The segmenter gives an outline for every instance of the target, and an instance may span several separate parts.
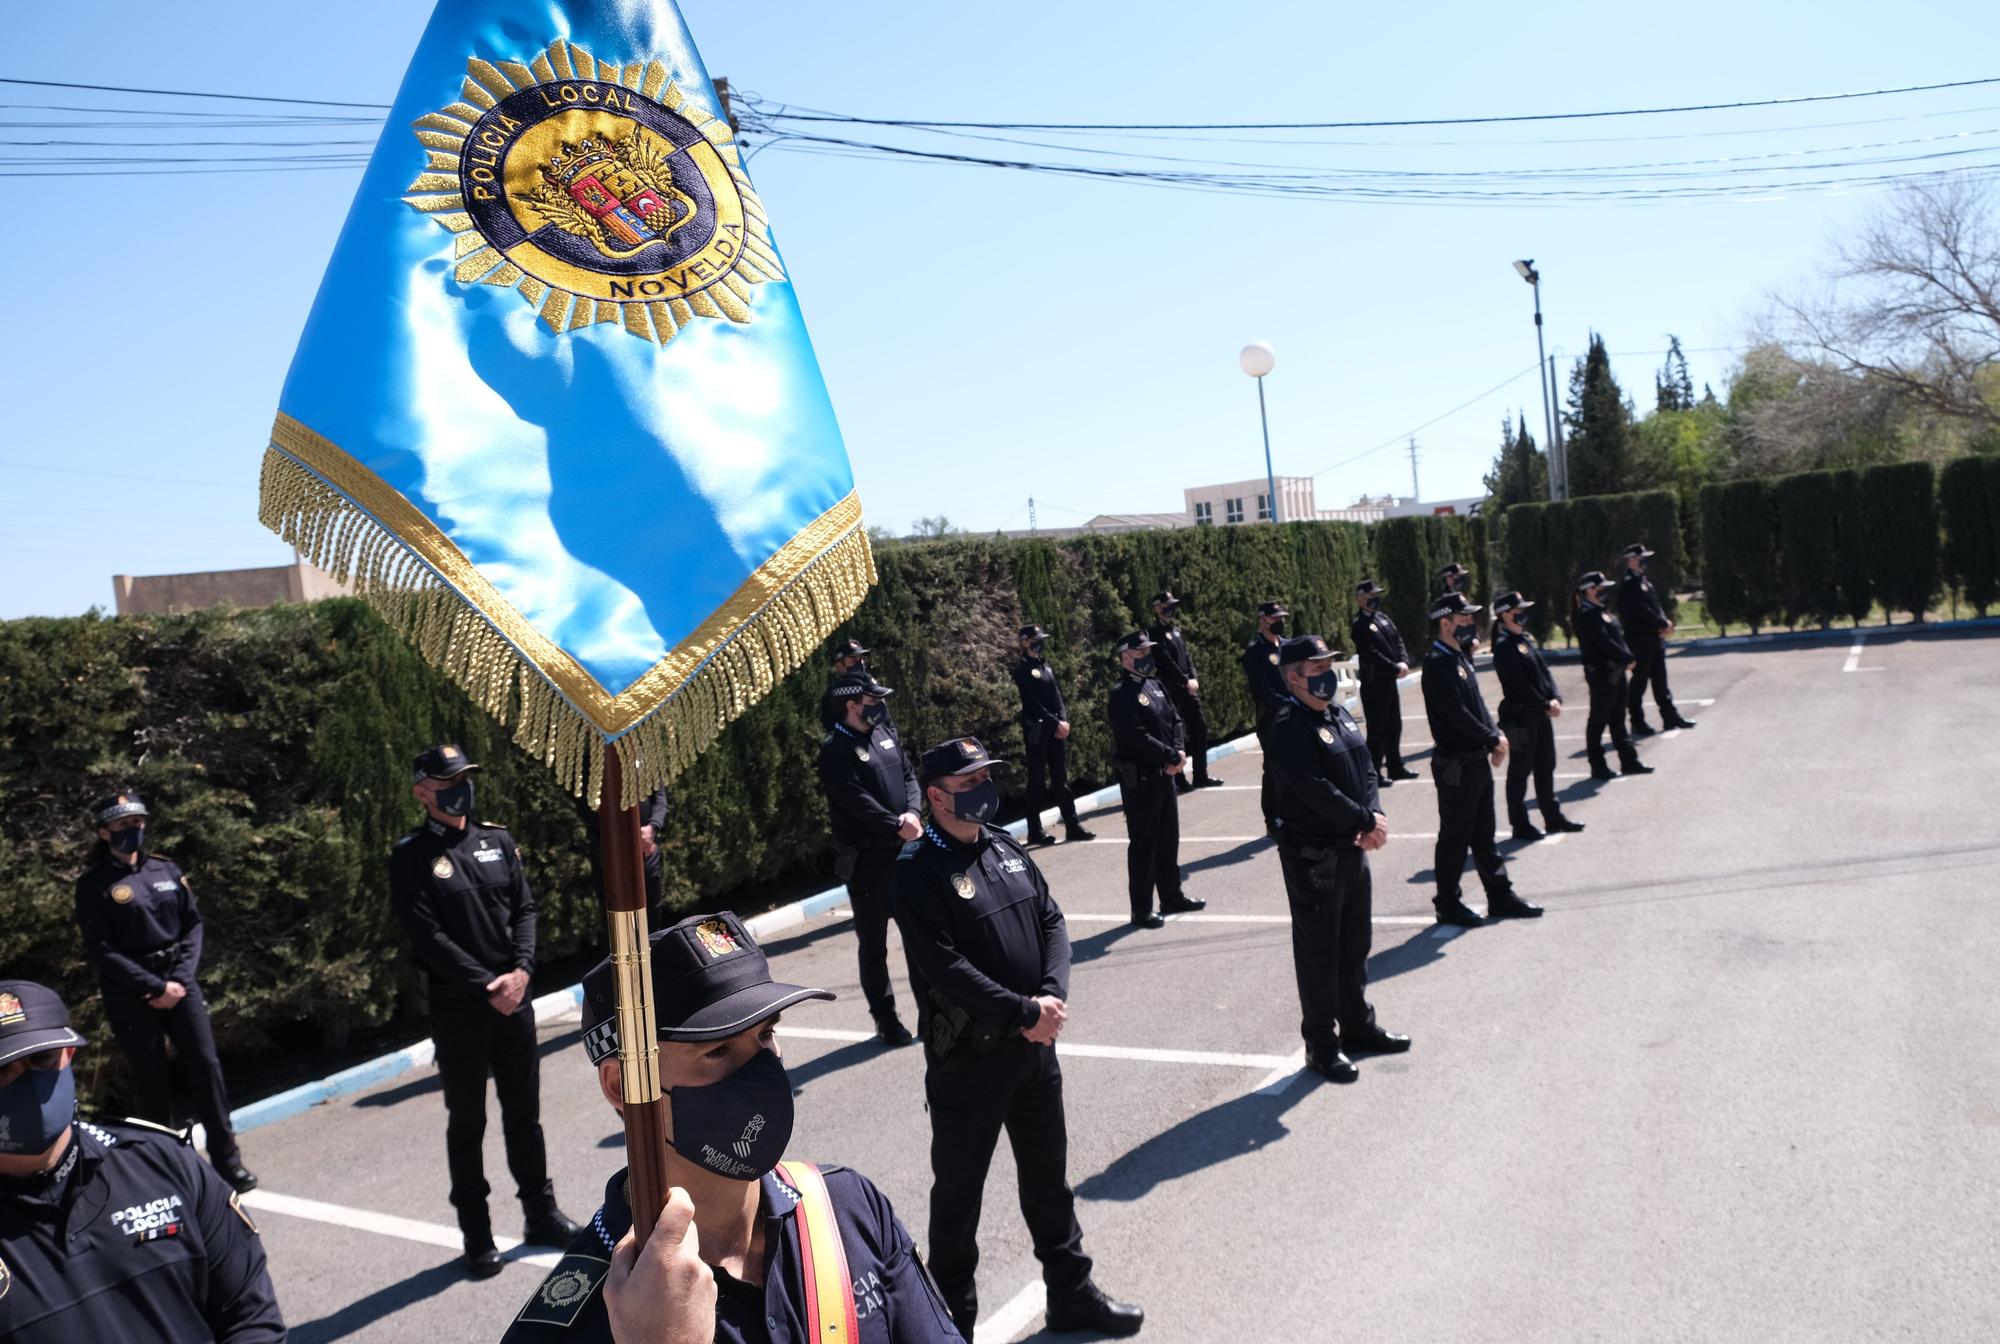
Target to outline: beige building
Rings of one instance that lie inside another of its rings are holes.
[[[1253,480],[1184,489],[1187,515],[1195,526],[1223,526],[1274,521],[1269,480],[1260,477]],[[1275,483],[1277,494],[1277,519],[1284,521],[1314,520],[1319,516],[1314,501],[1314,485],[1311,477],[1277,477]]]
[[[176,612],[223,604],[255,608],[282,602],[303,602],[344,595],[351,589],[321,570],[300,560],[289,565],[251,569],[148,576],[117,575],[112,578],[118,616]]]

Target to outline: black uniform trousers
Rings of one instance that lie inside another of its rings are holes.
[[[1301,1031],[1307,1049],[1317,1054],[1337,1052],[1342,1036],[1368,1032],[1376,1020],[1366,997],[1366,965],[1372,942],[1372,878],[1365,852],[1351,846],[1319,851],[1317,860],[1307,858],[1296,844],[1280,843],[1279,854],[1291,915],[1292,952],[1302,1014]]]
[[[887,932],[892,918],[891,885],[899,848],[870,848],[855,852],[853,868],[846,884],[858,943],[859,981],[871,1015],[881,1021],[896,1017],[896,1004],[887,962]]]
[[[1554,785],[1556,756],[1554,722],[1544,714],[1523,723],[1503,725],[1509,744],[1506,790],[1507,812],[1510,826],[1521,827],[1531,824],[1525,801],[1528,781],[1532,774],[1538,808],[1545,821],[1552,822],[1561,815]]]
[[[105,989],[105,1009],[113,1034],[129,1061],[134,1115],[173,1128],[172,1077],[165,1044],[171,1040],[198,1117],[204,1127],[210,1161],[219,1168],[236,1163],[240,1153],[231,1125],[226,1088],[205,1002],[197,982],[184,982],[185,996],[170,1009],[154,1009],[139,995],[123,989]]]
[[[1199,696],[1189,695],[1183,690],[1178,693],[1170,689],[1167,694],[1183,724],[1188,765],[1192,772],[1192,784],[1198,788],[1208,780],[1208,759],[1209,733]]]
[[[451,1201],[468,1241],[491,1234],[482,1148],[487,1119],[486,1082],[490,1075],[499,1101],[507,1161],[526,1215],[533,1218],[554,1208],[553,1187],[548,1175],[543,1130],[539,1120],[539,1060],[534,1012],[529,1002],[504,1017],[483,998],[435,1000],[430,1007],[435,1054],[447,1111],[446,1142]]]
[[[932,1131],[931,1159],[934,1180],[930,1198],[928,1266],[954,1318],[968,1326],[977,1318],[977,1232],[987,1174],[1001,1128],[1007,1131],[1018,1174],[1019,1200],[1052,1304],[1072,1301],[1090,1277],[1092,1262],[1082,1251],[1082,1235],[1066,1175],[1067,1139],[1061,1071],[1054,1046],[1033,1044],[1015,1035],[1004,1038],[990,1054],[929,1063],[924,1082]]]
[[[1443,772],[1434,765],[1440,827],[1433,854],[1438,903],[1460,900],[1462,875],[1468,850],[1471,854],[1487,898],[1512,891],[1503,860],[1495,844],[1494,775],[1485,754],[1458,757],[1458,782],[1446,784]]]
[[[1077,827],[1079,823],[1067,775],[1067,739],[1057,738],[1054,725],[1045,724],[1023,729],[1027,762],[1027,800],[1029,831],[1036,835],[1043,831],[1041,818],[1052,794],[1066,827]]]
[[[1141,765],[1134,767],[1120,767],[1120,792],[1128,829],[1128,893],[1132,918],[1143,919],[1153,911],[1156,888],[1162,905],[1182,899],[1181,875],[1178,864],[1179,824],[1175,777],[1161,772],[1157,767]]]
[[[1260,805],[1267,833],[1273,835],[1277,833],[1276,817],[1274,807],[1275,780],[1268,766],[1261,771]],[[1259,699],[1256,708],[1255,731],[1260,747],[1268,754],[1267,734],[1277,711]]]
[[[1607,730],[1622,765],[1636,761],[1636,754],[1626,728],[1628,705],[1627,673],[1622,665],[1603,665],[1587,664],[1585,669],[1589,700],[1586,740],[1587,757],[1594,768],[1606,766],[1603,737]]]
[[[1635,726],[1644,720],[1643,700],[1649,684],[1655,704],[1664,721],[1669,723],[1678,717],[1668,683],[1663,640],[1628,637],[1628,644],[1634,655],[1636,670],[1631,677],[1628,690],[1628,708],[1631,721]]]
[[[1394,679],[1362,680],[1360,690],[1368,749],[1379,776],[1405,768],[1400,749],[1402,730],[1399,687]]]

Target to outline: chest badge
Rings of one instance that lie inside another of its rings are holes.
[[[0,1298],[4,1298],[11,1286],[12,1275],[4,1259],[0,1259]]]
[[[1044,675],[1042,669],[1038,667],[1030,670],[1032,677],[1039,679]]]
[[[1268,654],[1269,662],[1274,666],[1279,663],[1279,654],[1275,651]]]
[[[1145,692],[1140,692],[1137,698],[1139,705],[1144,706],[1150,706],[1151,702],[1149,697]]]
[[[974,884],[965,872],[953,874],[951,880],[953,888],[960,898],[969,900],[973,898],[975,891]]]
[[[455,871],[451,860],[445,856],[439,856],[430,867],[434,877],[441,879],[449,879]]]
[[[858,759],[865,763],[869,762],[871,758],[870,751],[865,747],[856,746],[855,750],[855,754]]]
[[[130,903],[134,896],[133,888],[129,885],[121,883],[112,888],[109,894],[114,902],[122,905]]]
[[[1321,740],[1325,743],[1331,746],[1335,741],[1335,734],[1332,728],[1328,726],[1321,726],[1318,730],[1318,734]]]
[[[1462,680],[1468,679],[1468,674],[1466,669],[1462,663],[1458,668],[1458,674]]]

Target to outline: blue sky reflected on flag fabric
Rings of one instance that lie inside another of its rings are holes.
[[[822,142],[758,144],[749,165],[812,333],[870,523],[899,531],[932,514],[971,528],[1026,527],[1031,494],[1043,526],[1074,524],[1097,512],[1179,509],[1182,487],[1262,474],[1254,390],[1234,362],[1246,340],[1271,341],[1280,361],[1267,387],[1277,472],[1316,475],[1321,505],[1410,487],[1404,433],[1470,402],[1417,432],[1426,497],[1476,493],[1509,410],[1541,429],[1529,294],[1508,263],[1531,255],[1542,269],[1551,349],[1579,356],[1593,327],[1605,333],[1620,379],[1643,407],[1669,331],[1683,339],[1697,380],[1720,384],[1770,291],[1796,288],[1882,196],[1802,185],[1863,170],[1832,165],[1898,159],[1892,169],[1999,164],[2000,85],[1849,102],[1578,122],[1218,135],[902,130],[792,122],[811,134],[973,156],[1200,171],[1344,174],[1343,196],[1251,195],[889,158]],[[213,102],[0,84],[10,141],[0,244],[11,265],[0,347],[12,414],[0,454],[0,618],[111,606],[110,576],[282,564],[290,553],[256,522],[256,476],[276,396],[382,112]],[[1280,3],[1249,11],[1195,4],[803,6],[684,0],[683,11],[710,70],[770,104],[874,116],[997,122],[1275,122],[1450,117],[1734,101],[1984,78],[1999,73],[2000,10],[1970,3],[1827,4],[1812,11],[1707,2],[1623,13],[1567,0],[1514,11],[1457,0],[1416,9]],[[388,104],[429,11],[403,0],[357,0],[337,8],[213,2],[194,24],[172,7],[113,1],[17,10],[0,76]],[[1625,168],[1672,194],[1612,204],[1601,195]],[[115,197],[118,244],[83,224]],[[1689,194],[1724,183],[1774,184],[1751,196]],[[240,160],[315,156],[277,173]],[[1353,193],[1394,181],[1394,199]],[[1455,187],[1449,203],[1410,194]]]

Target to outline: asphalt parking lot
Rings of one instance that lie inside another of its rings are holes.
[[[1384,794],[1393,840],[1374,857],[1373,1000],[1383,1025],[1415,1037],[1409,1055],[1363,1060],[1361,1081],[1341,1088],[1302,1073],[1282,883],[1258,815],[1254,753],[1217,764],[1229,786],[1183,800],[1183,866],[1209,910],[1152,933],[1127,929],[1120,816],[1092,817],[1099,841],[1036,851],[1070,924],[1077,957],[1063,1058],[1079,1216],[1103,1287],[1148,1309],[1144,1340],[1707,1341],[1990,1340],[2000,1336],[2000,979],[1992,868],[2000,850],[1987,748],[2000,734],[2000,640],[1871,632],[1866,643],[1789,644],[1675,655],[1671,680],[1696,729],[1640,743],[1655,776],[1598,784],[1584,777],[1581,671],[1556,668],[1572,708],[1557,723],[1564,806],[1588,831],[1509,850],[1515,883],[1548,917],[1459,933],[1430,925],[1431,839],[1437,828],[1418,694],[1405,691],[1406,744],[1425,777]],[[463,1279],[445,1184],[441,1094],[426,1070],[245,1136],[264,1187],[252,1197],[293,1338],[303,1343],[496,1340],[555,1257],[526,1257],[486,1284]],[[780,1038],[800,1099],[792,1156],[855,1166],[884,1188],[922,1245],[929,1181],[920,1053],[873,1044],[845,920],[836,915],[769,943],[778,976],[840,992],[787,1014]],[[568,1213],[586,1220],[622,1159],[619,1121],[597,1094],[573,1021],[544,1023],[543,1111],[558,1194]],[[982,1227],[980,1342],[1040,1338],[1039,1280],[1000,1145]],[[494,1112],[486,1158],[500,1230],[515,1224]]]

